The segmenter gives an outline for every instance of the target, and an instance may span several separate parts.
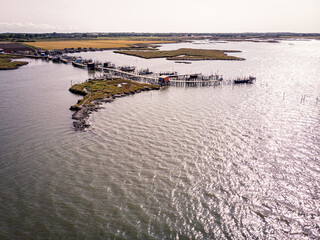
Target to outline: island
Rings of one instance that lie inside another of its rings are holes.
[[[228,55],[225,53],[231,53],[242,52],[237,50],[220,50],[202,49],[180,48],[181,49],[164,51],[154,50],[144,51],[140,50],[134,51],[129,50],[125,50],[113,51],[116,53],[134,56],[147,59],[156,58],[165,58],[168,60],[186,60],[190,61],[209,60],[244,60],[246,59]]]
[[[72,117],[75,121],[73,125],[76,131],[83,131],[90,126],[86,122],[87,117],[94,111],[96,111],[101,108],[100,104],[114,101],[115,98],[123,97],[144,91],[154,90],[158,90],[161,88],[157,85],[151,85],[153,84],[135,82],[125,79],[119,79],[101,79],[97,80],[93,79],[80,84],[76,84],[70,87],[69,91],[75,94],[81,95],[84,97],[78,101],[78,103],[70,107],[70,110],[76,111],[75,112]]]

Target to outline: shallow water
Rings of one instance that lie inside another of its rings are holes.
[[[70,106],[80,98],[68,92],[71,82],[81,82],[89,77],[87,72],[68,65],[48,63],[40,60],[29,60],[30,64],[17,70],[0,72],[0,200],[0,239],[133,239],[253,239],[314,239],[320,237],[320,187],[320,104],[317,100],[320,96],[320,41],[285,41],[278,44],[264,43],[249,43],[171,44],[163,45],[163,50],[184,47],[242,50],[235,55],[248,59],[240,62],[220,61],[199,61],[189,65],[179,64],[162,59],[145,60],[129,56],[115,54],[110,51],[80,54],[85,57],[103,61],[108,60],[118,65],[134,65],[138,68],[148,67],[153,71],[177,71],[181,73],[201,72],[209,74],[217,71],[227,78],[251,74],[257,76],[256,84],[251,85],[193,88],[170,87],[159,91],[145,92],[116,100],[88,118],[92,128],[86,132],[73,132]]]

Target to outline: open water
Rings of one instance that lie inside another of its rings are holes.
[[[249,85],[191,88],[168,87],[159,91],[145,92],[116,100],[90,116],[91,129],[85,132],[75,132],[72,127],[71,112],[68,108],[81,98],[68,92],[71,83],[82,82],[89,77],[88,72],[68,65],[50,63],[40,60],[29,60],[29,64],[15,71],[0,71],[0,239],[320,239],[320,41],[284,41],[280,43],[210,43],[196,44],[188,43],[163,45],[161,49],[173,49],[183,47],[242,50],[235,55],[248,59],[240,62],[224,61],[201,61],[186,65],[159,59],[146,60],[128,56],[115,54],[110,51],[80,54],[84,57],[104,61],[108,60],[120,65],[131,65],[156,71],[177,71],[181,73],[221,73],[226,78],[251,75],[258,77],[256,83]]]

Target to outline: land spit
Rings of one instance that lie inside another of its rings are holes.
[[[74,110],[76,112],[71,116],[75,120],[73,124],[76,131],[83,131],[91,126],[87,122],[88,117],[92,112],[97,111],[102,108],[101,104],[112,102],[117,98],[123,97],[144,91],[159,90],[160,86],[144,83],[133,82],[126,79],[107,79],[105,80],[88,80],[83,83],[74,85],[68,90],[73,93],[84,96],[83,99],[79,100],[77,104],[70,107],[70,110]]]
[[[8,54],[0,54],[0,70],[13,70],[19,68],[21,66],[26,65],[29,63],[25,61],[13,61],[13,59],[21,58],[21,56],[14,55]]]

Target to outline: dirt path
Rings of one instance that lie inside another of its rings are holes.
[[[91,98],[92,94],[90,91],[89,92],[87,88],[82,89],[87,93],[89,93],[89,96],[81,105],[82,108],[90,98]]]

